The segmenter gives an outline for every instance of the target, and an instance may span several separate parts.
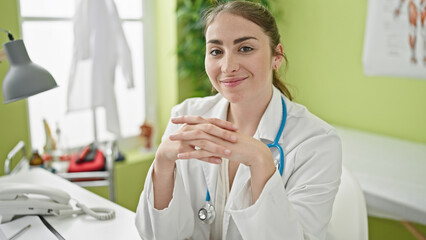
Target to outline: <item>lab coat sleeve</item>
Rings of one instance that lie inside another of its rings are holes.
[[[301,143],[294,158],[295,166],[285,187],[282,178],[277,170],[265,185],[263,190],[257,201],[253,205],[246,199],[251,199],[251,193],[250,180],[244,187],[237,195],[230,207],[230,213],[243,239],[325,239],[328,224],[331,217],[333,202],[340,183],[341,169],[341,141],[333,129],[326,134],[315,136]]]
[[[189,198],[185,193],[183,181],[178,171],[175,171],[175,184],[173,192],[173,197],[168,207],[162,210],[158,210],[154,208],[154,200],[153,185],[151,177],[153,167],[151,166],[145,183],[144,190],[141,195],[136,214],[136,226],[142,239],[187,239],[193,234],[194,228],[194,217]]]
[[[77,7],[74,18],[74,50],[73,48],[75,61],[84,60],[90,58],[90,42],[91,32],[92,28],[91,27],[93,24],[90,12],[90,4],[86,1],[82,0],[78,2]]]
[[[144,189],[140,198],[136,214],[136,227],[142,239],[147,239],[151,240],[156,239],[186,239],[193,235],[194,227],[194,214],[190,202],[190,200],[186,192],[182,177],[179,170],[175,168],[175,180],[172,199],[167,208],[160,210],[154,209],[154,197],[152,177],[153,165],[151,165],[145,181]],[[177,130],[177,126],[169,122],[169,124],[163,136],[163,139],[172,133]]]
[[[115,4],[111,4],[111,12],[110,17],[116,21],[112,21],[113,27],[116,33],[117,55],[117,63],[120,67],[123,75],[126,80],[128,88],[134,88],[133,67],[133,63],[130,48],[126,39],[124,31],[121,25],[121,22]]]

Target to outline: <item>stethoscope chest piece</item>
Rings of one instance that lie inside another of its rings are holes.
[[[203,207],[200,208],[198,212],[198,216],[201,221],[206,224],[210,224],[214,221],[215,217],[215,212],[214,207],[210,202],[206,202]]]

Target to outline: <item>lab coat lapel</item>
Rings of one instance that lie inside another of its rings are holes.
[[[202,167],[205,178],[205,179],[210,196],[212,202],[214,203],[215,201],[216,191],[216,187],[218,172],[219,165],[217,164],[213,164],[205,162],[202,162]]]
[[[248,181],[250,177],[250,168],[242,164],[240,164],[238,168],[235,176],[234,181],[232,185],[231,190],[229,194],[229,198],[226,205],[226,209],[228,208],[228,204],[233,201],[235,195],[239,193],[244,186]]]
[[[217,181],[219,165],[217,164],[213,164],[205,162],[202,162],[202,167],[205,178],[212,202],[214,203],[215,202],[216,190]],[[224,120],[228,119],[227,118],[227,114],[229,105],[229,102],[224,98],[222,98],[210,111],[204,114],[204,117],[211,118],[218,118]]]
[[[230,214],[229,210],[231,205],[235,200],[236,195],[239,193],[248,182],[250,178],[250,168],[242,164],[240,164],[237,170],[229,195],[228,199],[225,206],[225,211],[223,219],[223,223],[222,228],[223,226],[222,237],[223,239],[227,239],[229,226],[231,225],[230,221],[234,221],[230,218]],[[231,224],[236,227],[234,222],[234,224]]]
[[[283,110],[282,106],[281,97],[286,101],[287,99],[281,94],[277,88],[273,87],[273,95],[270,102],[267,107],[260,121],[256,132],[253,138],[269,143],[274,141],[280,127],[282,119],[283,114]],[[278,143],[282,143],[285,130],[285,127],[283,133]]]
[[[273,87],[273,95],[271,100],[266,110],[259,123],[258,128],[256,132],[253,137],[256,139],[265,143],[269,142],[273,142],[279,129],[281,123],[282,117],[282,111],[281,94],[277,88]],[[230,194],[229,198],[233,199],[234,195],[238,193],[244,186],[250,178],[250,168],[244,165],[240,164],[235,177]],[[283,142],[283,134],[279,140],[279,144]]]
[[[260,121],[256,132],[253,137],[256,139],[265,143],[273,142],[275,138],[281,123],[282,117],[282,111],[281,94],[277,88],[273,87],[273,95],[269,104],[265,112]],[[223,225],[223,238],[226,239],[228,228],[230,224],[231,219],[230,218],[229,209],[231,204],[234,200],[237,194],[241,192],[250,179],[250,167],[240,164],[235,177],[225,209],[225,213]],[[279,143],[283,142],[283,137],[281,136]],[[286,100],[284,96],[284,100]]]

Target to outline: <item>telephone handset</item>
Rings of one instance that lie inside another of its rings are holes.
[[[70,216],[74,214],[80,214],[85,213],[99,220],[105,220],[112,219],[115,217],[115,213],[112,209],[98,208],[89,208],[75,200],[75,208],[73,208],[71,204],[72,200],[69,194],[59,189],[32,184],[16,183],[0,183],[0,214],[1,218],[0,223],[8,222],[18,215],[43,215],[66,216]]]

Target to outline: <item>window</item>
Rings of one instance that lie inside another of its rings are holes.
[[[59,143],[61,148],[72,148],[85,145],[94,141],[94,126],[96,126],[98,140],[102,141],[113,139],[114,135],[106,130],[105,110],[101,108],[96,109],[96,118],[93,118],[93,111],[89,110],[78,111],[67,113],[66,104],[67,92],[73,47],[73,18],[78,0],[20,0],[20,13],[22,25],[22,36],[30,57],[33,61],[47,69],[54,77],[59,87],[41,94],[29,98],[28,103],[32,147],[41,151],[45,143],[45,136],[43,119],[47,120],[53,135],[60,129]],[[146,67],[144,61],[147,57],[144,53],[144,26],[145,20],[143,14],[149,9],[143,9],[143,0],[114,0],[121,19],[126,38],[132,53],[134,82],[135,88],[129,90],[120,69],[116,69],[115,88],[122,137],[127,138],[138,135],[145,116],[145,95],[144,69],[156,69],[151,67]],[[93,120],[97,118],[96,125]]]

